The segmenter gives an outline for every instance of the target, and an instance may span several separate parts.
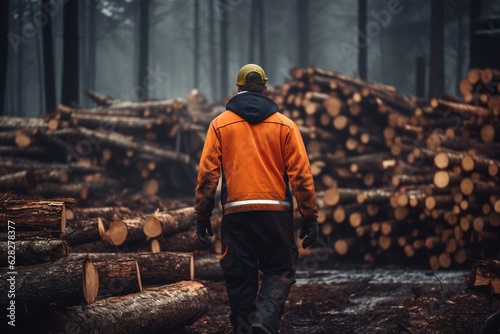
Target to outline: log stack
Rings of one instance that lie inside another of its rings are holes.
[[[119,193],[126,189],[130,192],[140,192],[146,195],[186,193],[192,189],[196,173],[197,157],[200,153],[211,110],[217,110],[217,106],[209,104],[194,90],[185,100],[175,99],[139,102],[118,101],[89,90],[88,94],[100,105],[94,108],[76,108],[60,105],[56,112],[37,118],[0,117],[0,192],[15,191],[15,195],[37,195],[41,197],[74,197],[82,201],[88,198],[106,198],[112,190]]]
[[[4,291],[15,291],[15,301],[8,292],[0,298],[0,306],[12,308],[13,300],[21,328],[26,331],[59,330],[69,322],[85,331],[92,331],[103,327],[124,333],[147,332],[160,332],[192,323],[202,316],[208,309],[208,293],[201,283],[193,281],[197,264],[208,273],[200,276],[209,279],[216,279],[219,275],[213,256],[205,254],[194,259],[193,252],[151,252],[150,242],[166,235],[171,236],[187,233],[193,226],[193,208],[187,208],[138,216],[126,207],[79,208],[75,206],[75,200],[70,198],[47,200],[20,200],[4,196],[0,202],[0,213],[6,232],[0,246],[5,246],[2,264],[7,267],[0,268],[2,278],[7,278],[0,282],[0,288]],[[108,244],[115,253],[98,253],[94,251],[69,254],[69,250],[78,249],[80,242],[87,242],[98,237],[100,242]],[[161,321],[143,321],[143,313],[136,302],[147,303],[148,313]],[[149,250],[144,252],[136,251],[127,253],[120,247],[125,243],[130,246],[149,245]],[[114,219],[118,227],[106,229],[102,235],[100,223],[94,223],[94,218],[102,224],[102,219]],[[117,310],[122,314],[110,318],[109,313]],[[141,318],[131,319],[126,314],[139,314]],[[120,244],[110,245],[114,240],[121,240]],[[158,295],[162,301],[156,302]],[[148,239],[147,233],[154,239]]]
[[[427,99],[400,96],[394,87],[365,81],[315,67],[291,69],[288,81],[270,92],[284,113],[299,125],[309,154],[317,192],[320,228],[324,237],[322,245],[331,245],[337,255],[364,260],[368,262],[381,261],[396,263],[427,263],[431,269],[448,268],[463,264],[468,257],[495,257],[500,255],[498,239],[500,196],[498,184],[499,152],[498,132],[500,123],[497,101],[497,84],[489,83],[496,88],[481,104],[466,103],[450,96]],[[312,250],[300,250],[306,255]],[[464,101],[476,102],[466,97]]]

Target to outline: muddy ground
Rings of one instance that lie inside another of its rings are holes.
[[[296,284],[292,287],[286,306],[279,333],[364,333],[472,333],[484,319],[500,309],[500,299],[489,297],[486,293],[468,288],[464,283],[469,271],[463,270],[446,272],[395,268],[344,267],[313,272],[298,272]],[[201,281],[206,285],[210,295],[210,309],[203,317],[193,324],[177,331],[173,334],[227,334],[232,333],[228,318],[229,310],[224,282]],[[500,333],[497,328],[490,333]]]

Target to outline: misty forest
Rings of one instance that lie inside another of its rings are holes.
[[[284,203],[291,207],[288,252],[298,253],[298,264],[279,327],[279,334],[322,333],[500,333],[500,0],[0,0],[0,259],[0,303],[3,319],[14,333],[149,333],[204,334],[250,333],[253,314],[240,323],[244,328],[232,328],[226,281],[220,265],[230,247],[221,240],[227,219],[225,169],[222,162],[207,173],[223,173],[218,185],[203,188],[213,212],[209,222],[214,231],[207,245],[197,236],[200,214],[194,197],[198,174],[203,175],[202,152],[216,135],[210,135],[212,121],[232,113],[227,103],[237,92],[237,73],[244,64],[260,64],[269,80],[265,94],[291,126],[306,148],[302,156],[308,171],[297,177],[309,180],[310,207],[317,205],[317,221],[302,221],[304,211],[296,197]],[[285,189],[294,170],[281,155],[278,164],[264,158],[259,169],[234,161],[241,176],[254,173],[272,185],[260,170],[283,163],[281,189]],[[318,237],[305,247],[300,236],[305,223],[316,224]],[[266,147],[291,141],[263,136]],[[260,126],[242,118],[242,123],[253,131]]]

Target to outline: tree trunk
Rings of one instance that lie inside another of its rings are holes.
[[[46,319],[47,330],[57,332],[64,331],[68,324],[72,324],[76,330],[86,333],[92,333],[96,331],[108,333],[166,333],[175,328],[193,323],[204,315],[209,307],[208,290],[199,282],[180,282],[173,284],[147,289],[142,292],[124,296],[107,298],[85,307],[71,307],[61,310],[53,310]]]
[[[479,65],[480,59],[480,53],[481,51],[476,48],[478,47],[477,38],[475,37],[475,33],[477,26],[477,19],[481,16],[481,12],[482,0],[470,0],[469,19],[469,58],[470,62],[469,64],[469,68],[475,68]]]
[[[297,0],[297,20],[298,52],[298,66],[305,67],[309,65],[309,52],[310,48],[309,41],[309,8],[310,4],[309,1]]]
[[[10,260],[14,261],[15,265],[18,266],[31,265],[54,261],[67,256],[69,252],[69,247],[65,241],[58,239],[38,239],[26,241],[19,241],[16,234],[16,241],[0,241],[0,262],[2,266],[7,266],[11,264]],[[13,256],[7,255],[13,250],[14,254]]]
[[[56,93],[55,80],[54,57],[53,43],[52,22],[52,16],[46,13],[47,21],[42,27],[43,49],[44,84],[45,100],[45,112],[48,113],[52,112],[56,110]],[[50,0],[42,0],[42,5],[45,8],[49,8]]]
[[[219,18],[220,22],[220,46],[219,50],[220,54],[220,71],[221,75],[220,80],[220,94],[219,98],[223,98],[229,93],[228,86],[229,52],[228,37],[229,21],[228,23],[229,16],[227,12],[223,12]],[[227,0],[223,0],[221,6],[231,6],[225,2],[227,2]]]
[[[199,88],[199,80],[200,80],[199,76],[200,54],[200,47],[199,38],[200,34],[199,23],[199,14],[200,0],[194,0],[194,13],[193,17],[194,21],[194,29],[193,33],[194,37],[193,39],[194,47],[193,57],[194,65],[193,63],[194,72],[193,83],[192,88]]]
[[[147,69],[149,62],[149,16],[150,0],[143,0],[139,2],[139,46],[138,69],[137,86],[140,90],[140,94],[137,96],[141,101],[145,101],[148,97],[148,90],[144,83],[147,82]]]
[[[363,41],[366,37],[361,36],[361,33],[366,36],[367,12],[367,0],[358,0],[358,42],[360,46],[358,49],[359,50],[358,57],[358,76],[362,79],[367,80],[367,40]]]
[[[266,28],[265,21],[265,2],[262,0],[257,0],[258,2],[258,13],[259,21],[258,25],[259,47],[259,60],[261,67],[266,68],[266,55],[265,26]]]
[[[9,6],[10,0],[5,0],[0,2],[0,34],[1,38],[0,45],[1,45],[0,50],[0,116],[4,115],[5,106],[5,102],[7,78],[8,55],[9,51],[8,45],[9,23],[10,10]]]
[[[96,5],[96,0],[89,0],[88,5],[88,33],[87,37],[88,41],[87,48],[87,53],[86,86],[85,88],[89,90],[95,90],[96,61],[97,52],[96,47],[97,42],[96,31],[96,14],[97,10]]]
[[[64,13],[63,22],[64,31],[63,38],[63,70],[61,102],[66,105],[77,105],[79,102],[79,44],[80,38],[79,33],[78,2],[74,1],[67,3],[63,8]]]
[[[444,0],[434,0],[431,4],[432,7],[431,12],[431,38],[429,78],[429,97],[438,96],[444,93],[444,14],[444,8],[445,4]]]
[[[209,27],[208,31],[209,37],[208,35],[209,44],[208,49],[209,47],[209,64],[210,64],[209,68],[210,80],[214,83],[218,82],[217,79],[217,75],[218,71],[217,70],[216,56],[215,49],[216,51],[215,38],[215,21],[214,12],[215,12],[214,8],[216,0],[209,0]],[[213,84],[208,86],[212,87],[211,88],[211,96],[213,101],[220,97],[217,95],[219,94],[216,89],[217,85]]]
[[[123,261],[128,260],[133,260],[138,262],[140,272],[141,280],[144,285],[157,284],[164,284],[177,282],[183,280],[194,280],[196,268],[192,253],[172,252],[162,252],[158,253],[144,252],[118,253],[90,253],[86,254],[70,254],[67,260],[82,260],[87,257],[93,261],[102,261],[111,259]]]
[[[23,64],[24,56],[24,43],[22,42],[18,44],[17,57],[17,102],[16,109],[14,114],[18,116],[24,116],[23,101],[23,88],[24,68]],[[20,37],[24,36],[22,27],[23,29],[24,21],[23,23],[25,5],[24,7],[24,0],[18,0],[18,36]]]

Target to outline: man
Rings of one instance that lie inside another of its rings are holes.
[[[302,217],[302,226],[300,237],[304,248],[313,244],[318,235],[317,212],[314,184],[306,151],[298,128],[294,122],[278,112],[278,106],[266,96],[268,80],[263,69],[256,64],[247,64],[240,69],[237,79],[238,92],[226,105],[227,110],[213,120],[209,127],[200,160],[195,197],[196,233],[200,241],[208,247],[212,244],[211,239],[213,235],[210,219],[214,205],[214,198],[219,179],[222,174],[222,187],[221,198],[223,209],[223,216],[221,228],[222,253],[220,261],[226,285],[231,311],[230,319],[234,333],[277,333],[290,288],[295,281],[295,273],[298,255],[294,237],[292,197],[288,187],[290,183]],[[263,272],[262,284],[259,291],[259,270]]]

